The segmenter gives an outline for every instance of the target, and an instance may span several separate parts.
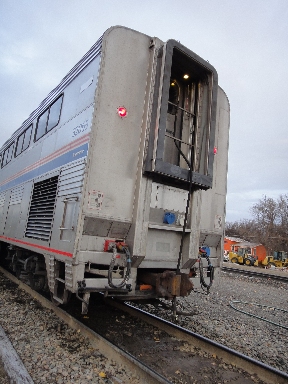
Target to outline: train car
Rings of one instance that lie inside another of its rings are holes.
[[[66,304],[72,292],[81,300],[83,313],[87,312],[91,292],[102,292],[106,296],[129,300],[164,298],[170,300],[190,294],[197,281],[209,289],[218,272],[222,253],[226,196],[229,120],[229,103],[225,94],[218,84],[217,72],[212,65],[175,40],[164,41],[117,25],[107,30],[104,34],[30,115],[1,148],[0,197],[0,223],[1,259],[6,261],[20,279],[24,280],[36,290],[48,289],[55,304]],[[200,247],[207,250],[198,255]]]

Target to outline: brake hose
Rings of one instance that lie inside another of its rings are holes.
[[[108,275],[108,283],[111,288],[115,288],[115,289],[119,288],[123,288],[126,283],[130,277],[131,269],[131,261],[130,252],[127,246],[122,246],[121,249],[125,252],[126,256],[126,272],[124,277],[121,283],[117,285],[113,284],[112,279],[113,281],[113,271],[115,264],[115,263],[117,256],[117,248],[116,243],[113,247],[113,252],[111,261],[109,266]]]
[[[208,265],[207,269],[210,273],[210,280],[209,284],[206,283],[204,278],[203,269],[203,263],[201,257],[199,260],[199,265],[200,279],[200,283],[203,290],[203,287],[207,289],[207,293],[209,293],[209,291],[213,283],[214,277],[214,267],[211,262],[210,258],[206,253],[202,255],[206,258]]]

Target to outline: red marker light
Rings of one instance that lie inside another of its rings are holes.
[[[117,108],[117,112],[119,116],[119,117],[123,118],[127,116],[127,111],[125,107],[119,107]]]
[[[214,147],[214,155],[217,154],[217,147]]]

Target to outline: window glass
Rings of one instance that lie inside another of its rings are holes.
[[[62,103],[63,99],[63,95],[55,101],[38,119],[38,122],[35,136],[34,141],[36,141],[46,134],[49,131],[56,126],[59,122],[61,110]]]
[[[47,128],[47,132],[49,131],[57,125],[59,121],[61,109],[62,102],[63,96],[62,96],[52,104],[50,108],[48,124]]]
[[[28,147],[30,143],[30,139],[32,130],[32,125],[22,133],[19,137],[17,141],[17,145],[15,155],[15,157],[19,155],[21,153]]]
[[[25,136],[23,144],[22,151],[23,151],[28,148],[29,144],[30,144],[30,140],[32,131],[32,125],[24,132]]]
[[[2,163],[2,168],[6,163],[7,155],[8,153],[7,149],[6,149],[3,154]]]
[[[19,136],[19,137],[17,141],[17,144],[15,156],[17,156],[22,152],[22,148],[24,139],[25,132],[23,133]]]
[[[13,153],[14,146],[14,142],[9,148],[9,152],[7,158],[7,163],[11,161]]]
[[[14,143],[12,144],[4,151],[3,158],[2,167],[4,166],[11,161],[12,155],[13,155]]]
[[[46,132],[47,120],[49,110],[47,110],[39,117],[38,121],[36,134],[35,139],[35,141],[42,137]]]

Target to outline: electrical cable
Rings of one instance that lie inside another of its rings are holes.
[[[203,271],[203,265],[201,257],[199,260],[199,267],[200,279],[200,283],[202,288],[202,290],[204,286],[207,290],[207,293],[209,293],[209,291],[213,283],[214,277],[214,268],[210,260],[210,258],[206,253],[202,255],[206,258],[208,265],[207,269],[210,273],[210,282],[208,285],[205,281]]]
[[[193,173],[192,168],[193,146],[192,144],[191,147],[191,159],[189,163],[189,161],[179,146],[176,140],[177,139],[173,139],[174,143],[181,156],[183,157],[188,167],[189,171],[189,186],[187,200],[184,219],[183,227],[180,245],[179,253],[177,263],[176,274],[180,274],[180,265],[182,257],[184,241],[185,234],[188,220],[189,206],[192,193],[193,186],[192,179]],[[176,134],[177,114],[179,107],[179,97],[178,99],[176,109],[174,124],[174,138]]]
[[[113,252],[111,261],[109,266],[108,273],[108,283],[111,288],[116,288],[114,289],[123,288],[127,281],[130,277],[131,269],[131,261],[130,252],[127,246],[121,246],[121,250],[125,251],[126,257],[126,270],[125,275],[122,281],[122,282],[117,285],[113,284],[113,271],[115,264],[117,253],[117,246],[116,243],[113,247]]]
[[[251,305],[251,304],[256,306],[263,307],[279,311],[283,312],[288,313],[288,311],[280,308],[269,306],[261,304],[245,302],[237,300],[234,300],[229,303],[229,304],[233,309],[240,312],[252,317],[254,317],[261,320],[272,324],[283,328],[288,330],[288,326],[285,326],[281,324],[277,323],[267,319],[239,309],[232,305],[234,304],[231,303],[239,303],[244,304]]]

